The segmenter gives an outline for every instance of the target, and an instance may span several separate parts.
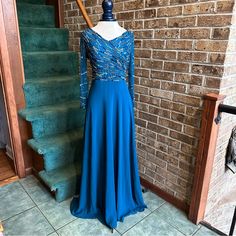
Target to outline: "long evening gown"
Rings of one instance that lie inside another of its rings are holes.
[[[74,196],[71,205],[71,213],[75,216],[82,218],[96,218],[112,229],[117,227],[117,221],[123,221],[125,216],[143,211],[147,207],[143,200],[138,170],[138,165],[136,151],[134,108],[134,34],[130,31],[125,31],[122,35],[111,40],[107,40],[91,29],[86,29],[81,33],[80,50],[81,55],[80,68],[80,97],[81,107],[86,109],[85,123],[84,128],[84,142],[82,172],[80,190],[79,196]],[[87,68],[87,58],[89,58],[92,69],[92,80],[90,89],[88,89]],[[126,77],[128,77],[128,85],[126,82]]]

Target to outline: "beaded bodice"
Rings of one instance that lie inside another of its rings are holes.
[[[128,86],[131,97],[134,105],[134,37],[133,33],[129,31],[125,31],[122,35],[115,38],[111,40],[107,40],[91,29],[86,29],[81,33],[80,48],[80,102],[82,108],[86,108],[86,106],[88,95],[88,89],[87,66],[87,58],[89,58],[92,69],[92,80],[115,81],[126,80],[126,78],[128,73]]]

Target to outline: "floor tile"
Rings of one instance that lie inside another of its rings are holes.
[[[218,235],[218,234],[214,232],[203,226],[193,235],[196,236],[214,236]]]
[[[42,214],[38,209],[39,208],[35,207],[15,216],[3,222],[4,231],[4,235],[32,235],[36,236],[37,235],[44,236],[42,235],[47,235],[53,232],[54,230]]]
[[[25,178],[20,180],[20,183],[33,200],[37,205],[48,201],[52,199],[53,199],[53,197],[44,186],[40,183],[38,179],[32,175],[30,175]]]
[[[168,203],[165,203],[165,204],[155,211],[156,212],[159,214],[161,213],[162,217],[170,224],[178,229],[178,230],[187,235],[190,235],[194,233],[200,226],[198,226],[194,224],[188,220],[186,214],[180,210],[176,208],[172,205]]]
[[[0,188],[0,200],[1,198],[0,205],[0,218],[1,220],[5,220],[35,206],[35,205],[28,195],[19,183],[20,182],[15,182],[8,185],[6,185]]]
[[[52,233],[47,236],[57,236],[59,235],[55,232]]]
[[[168,235],[169,236],[181,236],[185,235],[181,233],[176,229],[169,224],[162,218],[161,214],[158,214],[158,212],[153,212],[142,220],[142,221],[137,224],[132,228],[122,235],[127,236],[152,236],[157,235],[164,236]]]
[[[166,202],[161,198],[159,197],[155,194],[149,191],[143,194],[144,202],[145,202],[147,206],[150,211],[154,211],[155,210],[163,204]]]
[[[137,223],[143,219],[143,218],[151,213],[151,211],[147,209],[146,208],[143,212],[139,212],[133,215],[130,215],[124,218],[124,222],[118,222],[117,228],[116,229],[119,233],[123,234],[126,231],[132,227]]]
[[[38,206],[39,208],[50,223],[55,229],[58,229],[72,221],[76,219],[78,219],[70,213],[70,205],[71,199],[69,199],[60,203],[57,202],[53,199],[49,200],[51,201],[46,202],[43,204],[41,204]]]
[[[115,229],[112,235],[112,233],[111,230],[96,219],[86,219],[78,218],[78,219],[70,223],[64,227],[58,230],[57,233],[61,236],[104,236],[109,235],[114,236],[118,236],[120,235]]]

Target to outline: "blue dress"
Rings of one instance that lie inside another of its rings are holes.
[[[80,195],[74,197],[71,203],[71,212],[74,216],[82,218],[96,218],[112,229],[117,227],[117,221],[123,221],[125,216],[143,211],[147,207],[143,200],[138,170],[138,166],[136,150],[134,110],[134,36],[132,31],[125,31],[122,35],[111,40],[107,40],[91,29],[86,29],[81,33],[80,50],[81,55],[80,68],[80,97],[81,107],[86,110],[84,129],[84,142],[82,171],[80,189]],[[90,89],[88,89],[87,68],[87,58],[89,59],[92,69],[92,80]],[[128,77],[128,85],[125,78]]]

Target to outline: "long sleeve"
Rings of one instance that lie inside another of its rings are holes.
[[[132,99],[133,105],[134,106],[135,97],[134,96],[134,66],[135,68],[134,61],[134,37],[132,33],[131,45],[130,60],[128,74],[128,85],[130,94]]]
[[[84,109],[86,109],[87,104],[88,92],[88,86],[87,69],[87,56],[86,52],[85,41],[82,35],[81,34],[80,45],[80,107]]]

